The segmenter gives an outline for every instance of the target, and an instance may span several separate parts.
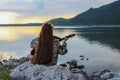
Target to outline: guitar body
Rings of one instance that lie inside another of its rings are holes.
[[[34,49],[31,50],[31,55],[34,55],[35,53],[35,49],[37,41],[38,38],[36,38],[32,40],[30,46],[30,47]],[[60,40],[58,41],[62,41],[66,38],[64,37],[65,38],[60,38],[56,36],[53,37]],[[71,38],[75,36],[75,34],[71,34],[65,37],[70,38]]]

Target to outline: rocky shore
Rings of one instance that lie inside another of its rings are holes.
[[[74,60],[68,61],[65,63],[58,65],[51,66],[39,65],[38,64],[34,65],[30,63],[26,57],[24,57],[19,59],[15,59],[3,60],[4,61],[0,62],[0,80],[120,80],[120,74],[116,74],[108,70],[106,70],[94,72],[93,73],[89,75],[84,71],[84,67],[86,66],[82,65],[78,65],[77,63],[77,60]],[[4,70],[6,70],[7,69],[9,74],[8,75],[9,79],[4,79],[5,75],[6,76],[4,72],[4,76],[3,74]],[[1,75],[2,75],[3,75],[2,78]]]

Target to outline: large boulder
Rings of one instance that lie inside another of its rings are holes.
[[[67,68],[60,66],[56,65],[52,66],[38,65],[39,64],[34,65],[29,62],[26,62],[16,67],[15,69],[11,70],[10,76],[12,80],[83,80],[83,75],[79,73],[80,74],[74,74]]]
[[[120,73],[118,73],[115,75],[116,76],[111,79],[107,79],[110,80],[120,80]]]

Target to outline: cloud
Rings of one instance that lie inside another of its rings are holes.
[[[115,1],[118,1],[116,0],[95,0],[97,1],[93,1],[92,6],[93,7],[99,7],[103,5],[105,5],[111,3]]]
[[[44,8],[45,3],[39,0],[34,0],[33,2],[36,6],[39,10],[40,9]]]
[[[24,17],[35,17],[35,16],[39,17],[43,17],[49,19],[55,18],[58,17],[64,17],[69,18],[74,17],[74,16],[83,12],[87,10],[92,7],[97,8],[95,7],[99,7],[106,4],[110,3],[114,1],[117,1],[115,0],[63,0],[65,1],[61,0],[50,0],[52,1],[48,0],[3,0],[5,1],[1,1],[0,6],[0,11],[10,11],[15,12],[23,16]]]
[[[6,1],[3,1],[3,5],[1,2],[0,5],[0,10],[3,11],[12,11],[20,13],[26,13],[26,11],[28,15],[29,12],[37,11],[39,9],[37,8],[42,9],[43,8],[44,4],[39,2],[39,3],[36,3],[35,1],[35,3],[29,0],[22,0],[18,1],[14,0],[8,1],[10,0]],[[39,4],[39,6],[37,5]]]

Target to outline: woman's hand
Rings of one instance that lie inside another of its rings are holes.
[[[68,39],[66,36],[64,40],[66,42]]]
[[[31,62],[33,58],[34,57],[30,54],[28,54],[27,57]]]

